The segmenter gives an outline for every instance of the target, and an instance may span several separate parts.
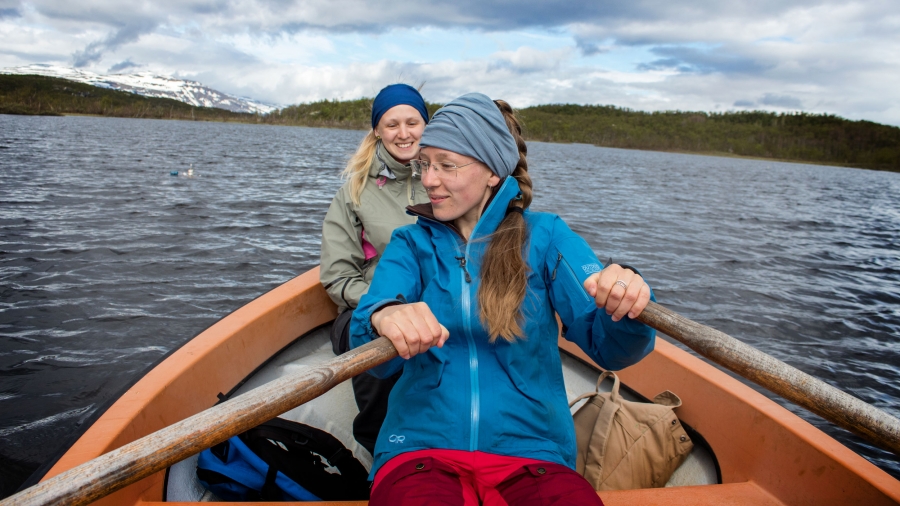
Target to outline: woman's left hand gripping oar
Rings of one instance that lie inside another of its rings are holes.
[[[610,264],[601,271],[590,276],[584,283],[584,287],[588,294],[595,299],[598,308],[603,308],[616,322],[626,315],[630,318],[636,318],[644,309],[650,300],[650,288],[640,275],[617,264]]]

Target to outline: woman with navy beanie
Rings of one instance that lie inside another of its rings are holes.
[[[603,505],[590,484],[575,471],[576,451],[574,427],[567,400],[558,346],[558,315],[566,339],[575,343],[603,369],[618,370],[638,362],[654,348],[655,331],[635,320],[653,296],[649,286],[634,270],[613,264],[602,268],[590,246],[556,215],[531,211],[532,188],[520,126],[509,104],[474,93],[457,98],[436,112],[421,138],[419,159],[411,161],[429,195],[429,202],[407,208],[419,221],[396,230],[382,257],[367,294],[363,296],[351,319],[350,341],[354,348],[385,335],[400,355],[368,372],[384,378],[402,372],[390,395],[388,412],[375,445],[371,505]]]
[[[365,136],[344,170],[346,181],[334,198],[325,217],[322,234],[320,280],[331,298],[341,311],[332,328],[332,341],[334,352],[340,354],[348,350],[348,321],[361,296],[367,291],[376,267],[394,229],[415,222],[416,218],[405,213],[405,206],[429,202],[420,180],[409,167],[409,161],[417,157],[421,135],[429,118],[424,99],[416,89],[406,84],[392,84],[379,91],[372,105],[371,129]],[[371,452],[386,412],[387,396],[396,380],[394,376],[381,379],[363,375],[353,379],[354,392],[360,413],[354,421],[353,429],[356,440]]]

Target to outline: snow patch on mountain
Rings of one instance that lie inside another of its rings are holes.
[[[214,107],[236,112],[268,114],[279,107],[250,99],[226,94],[205,86],[198,82],[157,75],[150,72],[141,72],[130,74],[118,74],[102,75],[73,68],[43,64],[31,64],[31,65],[1,69],[2,74],[38,75],[61,78],[105,88],[130,92],[144,96],[175,99],[199,107]]]

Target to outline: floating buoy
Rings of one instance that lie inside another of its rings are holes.
[[[172,176],[178,176],[179,174],[179,172],[177,171],[171,171],[170,174]]]

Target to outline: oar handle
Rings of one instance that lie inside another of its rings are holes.
[[[704,357],[807,409],[833,423],[862,437],[876,446],[900,455],[900,420],[893,416],[740,341],[724,333],[686,318],[651,301],[636,319],[657,330],[681,342]]]
[[[348,379],[397,356],[394,346],[385,338],[380,338],[322,364],[276,380],[114,450],[29,488],[0,502],[1,506],[62,505],[79,505],[89,503],[144,478],[275,417],[323,394],[338,384]]]

